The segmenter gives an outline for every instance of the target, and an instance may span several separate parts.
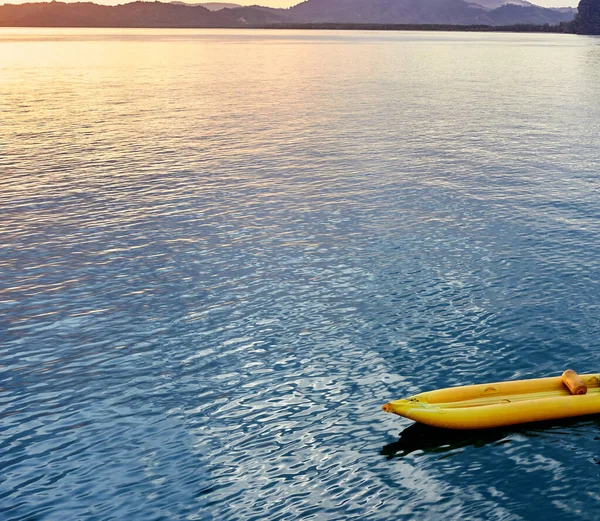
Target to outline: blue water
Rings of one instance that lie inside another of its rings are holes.
[[[595,417],[484,432],[443,434],[381,411],[382,403],[424,390],[460,384],[555,375],[570,367],[583,373],[600,371],[600,39],[565,35],[262,31],[0,29],[0,520],[85,520],[496,519],[596,519],[600,501],[600,419]]]

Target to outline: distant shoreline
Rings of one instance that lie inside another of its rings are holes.
[[[479,25],[453,25],[431,24],[354,24],[320,23],[318,24],[279,24],[257,25],[205,26],[149,25],[62,25],[58,24],[22,25],[4,25],[0,24],[0,28],[20,28],[39,29],[43,28],[70,29],[241,29],[254,30],[258,29],[265,30],[350,30],[361,31],[436,32],[493,32],[573,34],[565,24],[555,25],[544,25],[522,24],[503,26]]]
[[[482,25],[455,25],[433,24],[349,24],[323,23],[321,24],[300,24],[260,25],[243,27],[243,28],[262,29],[340,30],[388,31],[414,31],[437,32],[519,32],[542,33],[558,33],[569,34],[566,25],[544,25],[522,24],[502,26]]]

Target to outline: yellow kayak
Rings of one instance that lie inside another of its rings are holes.
[[[571,389],[571,384],[564,379],[568,371],[562,376],[456,387],[436,390],[415,395],[408,398],[389,402],[382,407],[384,411],[397,414],[421,423],[438,427],[454,429],[481,429],[594,414],[600,413],[600,375],[578,375],[570,370],[579,380],[581,387],[576,390]],[[571,394],[577,392],[586,394]]]

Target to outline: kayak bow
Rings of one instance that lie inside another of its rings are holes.
[[[408,398],[389,402],[382,407],[384,411],[399,415],[427,425],[455,429],[481,429],[600,413],[600,375],[578,375],[572,371],[565,371],[564,376],[464,386],[431,391],[415,395]]]

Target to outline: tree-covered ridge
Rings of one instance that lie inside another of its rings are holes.
[[[572,25],[575,32],[579,34],[600,35],[600,0],[581,0],[578,7],[578,13]]]

